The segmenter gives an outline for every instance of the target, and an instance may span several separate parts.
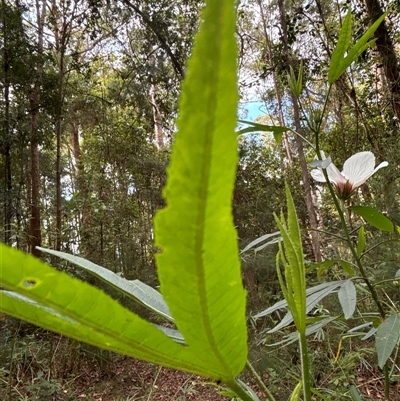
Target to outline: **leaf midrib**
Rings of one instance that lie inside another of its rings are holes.
[[[205,265],[203,257],[203,246],[205,235],[205,225],[208,201],[208,191],[211,173],[213,141],[213,134],[215,127],[218,93],[218,91],[211,91],[211,95],[208,100],[208,109],[207,118],[205,126],[204,145],[204,153],[199,190],[198,193],[198,211],[196,225],[197,228],[195,238],[195,259],[196,273],[198,278],[197,285],[201,308],[201,316],[206,336],[211,349],[227,373],[230,371],[229,367],[220,351],[215,338],[208,312],[208,300],[205,275]],[[218,88],[219,84],[221,57],[221,50],[215,52],[216,63],[219,67],[213,69],[212,80],[214,88]],[[220,20],[217,24],[218,28],[216,41],[218,50],[222,48],[221,43],[221,27],[224,22]],[[223,15],[222,11],[219,15]]]

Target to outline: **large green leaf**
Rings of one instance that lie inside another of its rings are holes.
[[[393,314],[380,324],[376,333],[376,346],[378,357],[378,366],[382,369],[395,347],[399,340],[400,334],[400,314]]]
[[[48,266],[31,256],[0,244],[0,285],[23,296],[16,297],[5,291],[0,291],[0,310],[17,317],[79,340],[104,348],[155,363],[220,379],[221,374],[217,367],[210,367],[207,355],[193,355],[187,347],[178,345],[157,328],[126,309],[99,289]]]
[[[393,222],[377,210],[371,207],[367,206],[352,206],[351,209],[359,216],[365,219],[368,223],[382,231],[394,233],[394,226]]]
[[[85,259],[80,257],[63,252],[37,247],[41,251],[57,256],[62,259],[70,262],[84,269],[115,288],[120,292],[140,303],[146,307],[173,322],[173,319],[165,302],[161,294],[153,288],[138,280],[127,280],[121,277],[109,270]]]
[[[237,138],[235,134],[237,102],[236,74],[235,1],[229,0],[209,1],[203,15],[204,23],[196,40],[192,58],[189,62],[180,103],[180,116],[177,122],[178,130],[173,148],[171,164],[168,170],[168,182],[164,192],[168,207],[158,213],[155,220],[155,233],[156,243],[162,250],[157,259],[160,288],[178,327],[190,349],[200,356],[207,356],[209,366],[222,373],[222,380],[228,381],[243,369],[247,356],[245,310],[245,292],[242,285],[236,232],[233,223],[231,202],[237,162]]]

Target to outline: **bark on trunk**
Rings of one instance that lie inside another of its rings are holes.
[[[386,77],[390,92],[393,110],[399,122],[400,122],[400,68],[399,61],[397,58],[392,39],[391,39],[385,20],[379,26],[375,32],[374,35],[376,39],[376,46],[380,56],[383,67],[384,73]],[[375,22],[383,13],[382,7],[378,0],[365,0],[368,14],[371,20],[371,24]]]
[[[7,17],[6,12],[7,7],[4,0],[2,0],[2,11],[3,57],[4,90],[4,103],[5,107],[3,125],[3,137],[4,175],[4,183],[5,187],[4,196],[4,244],[11,244],[12,230],[12,219],[13,215],[12,204],[12,181],[11,162],[10,111],[10,92],[9,71],[10,55],[8,47]]]
[[[271,63],[273,59],[273,53],[271,41],[267,30],[266,17],[263,8],[261,0],[257,0],[261,16],[263,27],[263,32],[266,43],[267,51],[268,52],[266,58],[269,58],[266,61]],[[278,110],[279,122],[281,126],[285,126],[285,122],[282,104],[282,98],[275,69],[272,69],[272,73],[271,71],[277,102]],[[283,134],[283,141],[286,154],[289,164],[293,164],[293,158],[288,137],[285,131]]]
[[[155,138],[158,149],[163,149],[165,146],[163,129],[162,124],[162,117],[155,97],[156,87],[153,83],[150,90],[151,96],[151,103],[153,111],[154,130],[155,134]]]
[[[317,232],[315,231],[318,227],[316,213],[313,201],[308,169],[303,147],[303,142],[301,138],[296,135],[296,142],[304,187],[307,211],[311,229],[310,233],[312,244],[315,261],[320,262],[322,258],[320,243]],[[284,7],[283,0],[278,0],[278,4],[280,13],[280,19],[282,31],[284,50],[288,68],[293,65],[288,44],[287,35],[287,27]],[[301,134],[300,112],[297,99],[292,92],[291,97],[294,113],[294,120],[296,131]]]
[[[30,206],[31,210],[30,229],[30,239],[29,244],[30,252],[35,256],[40,256],[40,252],[35,247],[41,245],[41,227],[40,204],[40,162],[39,139],[39,124],[40,104],[41,86],[43,67],[41,58],[43,53],[43,44],[44,22],[46,7],[46,3],[44,0],[40,8],[39,0],[36,0],[36,8],[38,36],[37,46],[38,60],[36,68],[36,73],[34,86],[29,96],[31,112],[31,144],[30,148],[31,168],[30,174],[31,176],[31,199]]]

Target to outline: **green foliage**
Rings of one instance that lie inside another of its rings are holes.
[[[283,133],[289,130],[289,128],[285,127],[277,126],[273,126],[256,123],[249,121],[239,120],[240,123],[250,125],[250,127],[240,129],[238,132],[239,135],[248,134],[246,133],[263,132],[272,132],[276,141],[279,142],[281,141]]]
[[[368,223],[382,231],[393,233],[394,231],[394,225],[390,219],[389,219],[380,212],[374,208],[367,206],[352,206],[351,209],[353,211],[358,215],[365,219]],[[360,236],[359,241],[360,243]],[[360,231],[361,233],[361,228]]]
[[[237,147],[234,133],[237,102],[236,85],[235,14],[232,0],[220,1],[209,1],[204,11],[204,22],[196,41],[182,93],[179,127],[169,170],[169,179],[165,192],[167,208],[158,214],[155,224],[156,243],[163,249],[157,259],[161,290],[178,328],[184,337],[185,346],[176,344],[157,328],[126,309],[99,290],[49,267],[27,255],[6,247],[2,247],[1,285],[9,289],[1,291],[1,309],[8,313],[89,343],[159,364],[223,380],[245,399],[251,397],[233,379],[243,368],[247,358],[245,310],[245,293],[242,286],[235,229],[233,225],[231,203],[237,160]],[[72,262],[77,263],[121,289],[121,280],[105,272],[101,267],[70,256]]]
[[[277,256],[277,266],[278,274],[283,292],[297,329],[300,333],[304,333],[306,328],[306,287],[304,259],[299,225],[292,196],[287,185],[286,190],[288,214],[286,222],[282,213],[279,219],[275,215],[275,219],[280,230],[283,239],[284,249],[281,245]],[[282,263],[284,267],[284,276],[280,271],[280,264]]]
[[[378,364],[381,369],[383,368],[394,349],[398,344],[400,336],[400,314],[396,313],[389,316],[385,321],[380,324],[376,333],[376,348],[378,356]]]
[[[181,112],[170,166],[168,170],[169,180],[164,192],[168,206],[157,215],[155,221],[156,243],[163,250],[157,257],[158,270],[162,293],[187,344],[200,352],[199,358],[206,353],[211,365],[220,370],[222,378],[233,377],[242,370],[246,359],[245,294],[242,287],[236,237],[232,219],[230,195],[233,189],[237,159],[237,144],[234,132],[236,121],[237,98],[226,88],[234,88],[236,80],[236,58],[234,32],[234,13],[227,3],[221,2],[218,7],[208,9],[203,17],[211,22],[200,30],[184,84],[180,106]],[[179,230],[173,229],[177,222],[185,222]],[[213,59],[215,63],[200,63],[202,59]],[[224,19],[215,18],[215,14]]]
[[[380,17],[374,23],[352,47],[350,48],[352,27],[352,15],[350,10],[349,10],[343,22],[338,41],[331,57],[328,75],[328,80],[329,84],[333,84],[346,70],[365,50],[375,43],[376,39],[369,40],[372,36],[383,20],[386,17],[387,13],[385,13]]]

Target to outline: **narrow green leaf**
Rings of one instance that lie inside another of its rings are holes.
[[[339,281],[334,281],[323,283],[313,287],[306,289],[307,303],[307,310],[311,304],[314,306],[318,303],[325,297],[334,291],[345,282],[341,280]],[[252,318],[257,319],[266,316],[278,310],[287,308],[287,300],[281,300],[263,311],[257,314]]]
[[[363,252],[365,248],[365,233],[364,226],[361,226],[358,233],[357,251],[357,255],[360,256]]]
[[[370,40],[376,30],[383,21],[388,13],[388,10],[372,24],[370,28],[365,32],[361,38],[359,38],[352,48],[349,51],[345,61],[347,67],[360,56],[362,52],[375,43],[376,39]]]
[[[249,243],[244,249],[240,252],[241,254],[249,250],[262,242],[263,242],[273,237],[277,237],[281,233],[279,231],[271,233],[267,234],[266,234]],[[276,243],[280,240],[280,237],[279,237],[269,241],[265,245],[269,244]],[[255,249],[255,251],[260,250],[260,246]]]
[[[350,388],[350,395],[353,401],[362,401],[362,399],[358,390],[354,385],[351,385]]]
[[[287,78],[289,86],[293,94],[298,98],[300,97],[303,87],[303,63],[301,63],[299,69],[298,75],[297,78],[292,67],[291,65],[290,68],[289,74],[287,74]]]
[[[325,261],[312,264],[307,270],[309,272],[315,269],[317,269],[317,274],[319,278],[327,269],[329,269],[332,265],[336,264],[340,264],[345,271],[350,277],[354,277],[355,273],[354,270],[349,262],[342,260],[338,259],[334,259],[332,260],[325,260]]]
[[[250,125],[250,127],[240,129],[237,133],[239,135],[256,132],[272,132],[274,136],[275,141],[277,142],[281,142],[283,133],[290,130],[289,128],[280,126],[273,126],[261,124],[243,120],[239,120],[238,122],[244,124]]]
[[[380,212],[372,207],[366,206],[352,206],[351,209],[359,216],[365,219],[368,223],[382,231],[394,233],[394,224],[385,216]]]
[[[345,319],[349,319],[353,316],[356,306],[356,298],[357,300],[356,292],[356,288],[351,280],[346,280],[341,286],[338,293],[339,300],[344,314]]]
[[[300,230],[297,216],[293,199],[289,188],[286,182],[285,186],[286,190],[287,205],[288,213],[286,222],[282,213],[279,219],[275,214],[274,216],[283,240],[283,245],[279,243],[281,259],[285,268],[285,273],[284,278],[281,274],[279,260],[277,262],[277,267],[278,275],[287,303],[295,324],[300,333],[305,332],[306,322],[306,293],[305,270]]]
[[[374,23],[353,46],[349,49],[351,34],[351,13],[349,11],[343,23],[342,29],[339,36],[338,43],[332,55],[328,76],[328,82],[331,84],[337,80],[345,71],[366,49],[374,44],[376,40],[374,39],[370,40],[370,39],[378,27],[382,22],[386,16],[387,12],[374,22]],[[348,53],[344,58],[345,53],[348,49]]]
[[[394,314],[390,316],[383,322],[379,326],[375,336],[376,340],[376,346],[378,357],[378,366],[382,369],[387,361],[399,340],[400,332],[400,314]]]
[[[289,401],[299,401],[300,399],[302,387],[302,381],[299,381],[295,387],[290,397]]]
[[[177,344],[157,328],[126,309],[102,291],[90,285],[46,265],[39,260],[0,243],[0,286],[22,295],[22,297],[11,296],[8,292],[0,291],[0,310],[43,327],[97,346],[154,363],[219,379],[221,374],[217,367],[208,367],[208,355],[193,355],[188,348]],[[23,297],[29,298],[32,302],[24,301]]]
[[[331,57],[329,69],[328,74],[328,81],[331,85],[337,80],[344,71],[342,63],[346,52],[349,47],[351,39],[352,23],[352,18],[351,11],[349,10],[343,22],[337,43]]]
[[[233,224],[231,202],[237,162],[236,114],[238,97],[237,88],[235,20],[235,0],[208,1],[202,16],[203,23],[195,42],[192,56],[189,61],[181,98],[177,132],[168,173],[168,182],[164,192],[167,207],[158,213],[155,220],[155,233],[156,243],[163,251],[156,256],[162,294],[188,347],[198,356],[207,357],[210,368],[221,372],[221,379],[227,383],[242,370],[247,358],[247,333],[245,315],[245,292],[243,288],[238,254],[237,235]]]
[[[339,262],[343,269],[350,277],[354,277],[355,276],[355,272],[353,268],[351,263],[347,261],[343,260],[340,260]]]
[[[84,269],[99,278],[119,291],[129,297],[140,303],[144,306],[171,321],[174,321],[167,306],[161,294],[154,289],[138,280],[127,280],[121,277],[109,270],[103,267],[93,263],[83,258],[73,255],[40,247],[36,247],[43,252],[57,256],[62,259],[70,262]]]

